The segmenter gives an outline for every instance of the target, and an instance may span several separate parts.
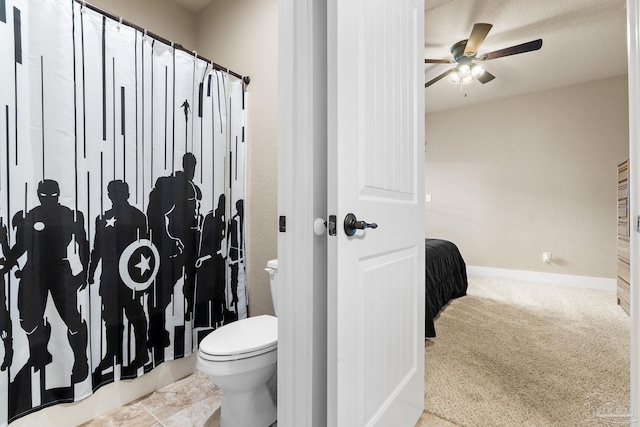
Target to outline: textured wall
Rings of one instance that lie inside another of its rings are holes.
[[[166,39],[182,45],[187,49],[192,50],[196,49],[196,33],[195,29],[196,15],[170,0],[93,0],[88,2],[124,19]]]
[[[248,90],[250,95],[248,130],[246,213],[247,211],[247,273],[250,315],[273,314],[268,274],[263,270],[268,260],[277,257],[277,18],[277,0],[216,0],[197,15],[197,51],[206,57],[240,74],[250,76],[251,80]]]
[[[628,114],[627,75],[462,108],[428,114],[426,120],[426,194],[432,194],[432,203],[426,203],[426,232],[428,237],[444,238],[456,242],[468,265],[609,278],[616,278],[617,164],[628,158]],[[551,264],[542,263],[542,252],[552,252],[554,260]]]

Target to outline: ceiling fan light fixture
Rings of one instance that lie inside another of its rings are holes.
[[[450,73],[448,80],[452,83],[456,84],[460,84],[461,83],[461,79],[457,72]]]
[[[496,78],[482,66],[474,63],[474,61],[483,61],[539,50],[542,46],[542,39],[539,39],[513,46],[491,52],[478,56],[479,49],[485,38],[492,28],[492,24],[484,23],[475,23],[468,39],[460,40],[451,47],[451,53],[453,56],[453,60],[440,59],[431,59],[425,58],[425,64],[456,64],[453,68],[440,74],[436,77],[425,83],[426,88],[446,77],[448,81],[461,87],[473,81],[477,80],[484,85]]]
[[[483,75],[485,71],[483,67],[479,65],[475,64],[474,64],[471,69],[471,74],[474,79],[476,79]]]
[[[469,75],[470,75],[471,69],[471,67],[467,64],[461,64],[458,70],[458,74],[459,74],[461,78],[463,78]]]

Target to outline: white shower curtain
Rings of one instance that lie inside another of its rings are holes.
[[[0,425],[52,404],[82,399],[101,386],[120,379],[138,377],[164,361],[183,357],[195,350],[199,341],[216,327],[247,316],[244,259],[244,88],[242,80],[196,57],[91,10],[72,0],[0,0],[0,114],[0,314]]]

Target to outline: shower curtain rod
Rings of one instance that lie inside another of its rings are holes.
[[[151,32],[133,23],[111,13],[95,5],[82,0],[74,0],[75,2],[80,4],[82,7],[86,7],[111,19],[116,22],[133,28],[140,32],[161,42],[171,46],[174,48],[185,52],[191,54],[200,59],[211,64],[213,68],[230,74],[243,80],[245,86],[250,83],[250,76],[243,76],[200,55],[195,51],[190,51],[181,45]]]

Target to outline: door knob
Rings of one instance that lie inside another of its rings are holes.
[[[313,225],[314,229],[314,233],[319,236],[325,234],[327,227],[327,221],[322,218],[316,218]]]
[[[367,228],[375,229],[379,226],[375,223],[368,223],[364,221],[358,221],[356,216],[352,212],[346,215],[344,222],[344,230],[347,236],[353,236],[356,232],[357,228],[363,230]]]

